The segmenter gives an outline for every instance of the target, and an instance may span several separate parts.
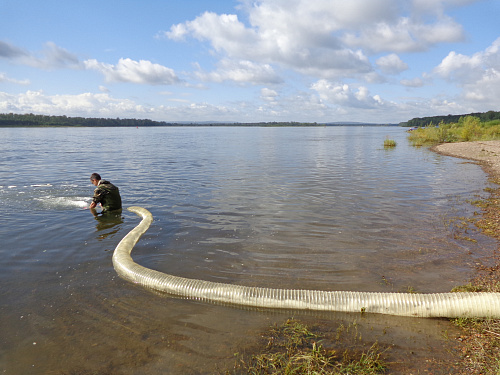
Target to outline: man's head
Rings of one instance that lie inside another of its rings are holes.
[[[101,176],[97,173],[93,173],[90,177],[90,180],[93,185],[97,186],[98,182],[101,180]]]

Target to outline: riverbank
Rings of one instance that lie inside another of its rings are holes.
[[[464,333],[459,339],[462,344],[463,369],[462,373],[473,374],[497,374],[500,367],[500,352],[499,348],[500,340],[500,320],[484,320],[480,321],[472,320],[457,320],[457,324],[463,329]],[[478,162],[489,175],[492,182],[500,184],[500,140],[482,141],[451,143],[442,144],[432,147],[431,150],[440,154],[461,158]],[[482,214],[476,224],[484,233],[500,241],[500,186],[490,190],[491,195],[487,200],[475,203],[482,209]],[[500,267],[500,261],[497,254],[492,254],[489,266],[482,265],[478,267],[476,276],[466,288],[476,291],[500,292],[500,276],[498,271]]]
[[[500,177],[500,140],[495,140],[491,141],[460,142],[456,143],[447,143],[434,146],[430,149],[440,154],[477,161],[482,165],[492,178],[496,178]]]
[[[489,176],[491,181],[500,185],[500,140],[495,140],[491,141],[479,141],[469,142],[449,143],[433,146],[431,150],[440,154],[455,157],[466,159],[478,162]],[[476,202],[483,211],[481,219],[477,223],[478,227],[482,229],[484,233],[500,241],[500,187],[496,188],[490,190],[491,197],[484,202]]]

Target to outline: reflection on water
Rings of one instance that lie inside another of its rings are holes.
[[[469,227],[466,236],[478,242],[461,240],[452,219],[473,216],[475,208],[468,204],[469,199],[485,196],[486,177],[478,166],[408,146],[403,128],[320,127],[316,128],[102,128],[100,157],[96,160],[91,141],[92,129],[0,129],[0,201],[0,230],[2,234],[0,273],[0,370],[6,373],[51,373],[186,374],[211,373],[218,364],[232,366],[234,353],[257,341],[263,328],[293,315],[335,327],[342,322],[356,319],[365,331],[362,336],[392,346],[391,351],[411,357],[442,355],[432,348],[444,348],[441,329],[452,330],[446,321],[388,317],[250,310],[159,296],[120,279],[112,268],[111,253],[123,236],[141,220],[126,210],[117,215],[93,217],[86,208],[90,202],[93,187],[88,185],[88,175],[96,170],[119,185],[124,206],[144,206],[152,212],[155,221],[131,254],[139,264],[178,276],[264,287],[370,291],[400,291],[409,288],[426,292],[443,292],[466,282],[476,263],[482,261],[495,247],[495,243]],[[387,135],[399,145],[388,152],[382,146]]]
[[[103,212],[99,213],[95,210],[91,210],[96,221],[97,221],[96,228],[100,239],[104,239],[110,235],[113,235],[119,232],[120,226],[123,222],[122,209],[109,212]]]

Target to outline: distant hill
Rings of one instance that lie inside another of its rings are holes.
[[[479,118],[483,122],[491,121],[493,120],[500,119],[500,112],[494,111],[490,111],[482,113],[473,113],[458,115],[436,116],[418,118],[414,118],[406,122],[399,123],[400,126],[411,127],[420,127],[427,126],[431,124],[437,125],[442,122],[446,124],[449,123],[457,123],[461,117],[468,116],[474,116]]]
[[[400,124],[394,123],[374,123],[354,122],[329,122],[324,124],[324,125],[329,126],[397,126]]]

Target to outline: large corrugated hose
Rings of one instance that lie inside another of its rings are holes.
[[[188,298],[244,306],[279,309],[291,309],[375,313],[419,317],[441,317],[500,318],[500,293],[439,293],[431,294],[330,291],[278,289],[242,286],[178,277],[143,267],[132,260],[130,253],[141,236],[149,227],[153,220],[152,213],[141,207],[130,207],[128,210],[142,217],[141,222],[124,237],[117,246],[113,255],[113,265],[118,274],[125,279],[140,285],[160,292]]]

